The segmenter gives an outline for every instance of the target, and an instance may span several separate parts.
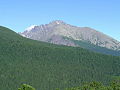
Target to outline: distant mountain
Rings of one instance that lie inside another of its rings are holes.
[[[69,88],[78,86],[85,82],[95,81],[99,81],[105,84],[105,85],[109,83],[108,82],[112,80],[120,77],[120,57],[116,56],[106,55],[93,52],[90,51],[79,47],[72,47],[57,45],[42,42],[25,38],[7,28],[3,27],[0,26],[0,90],[16,90],[20,85],[25,83],[33,86],[38,90],[56,90],[56,88],[60,88],[60,90],[65,90],[65,88]]]
[[[32,39],[46,42],[62,45],[73,46],[74,46],[86,48],[93,51],[105,53],[105,54],[120,55],[120,51],[119,53],[120,47],[120,42],[102,33],[97,31],[94,29],[87,27],[80,27],[74,26],[67,24],[64,22],[60,20],[56,20],[56,21],[51,22],[48,24],[37,26],[36,24],[36,26],[34,25],[25,30],[24,32],[20,33],[22,36]],[[103,50],[101,52],[101,49],[105,49]],[[117,51],[114,51],[115,50]]]

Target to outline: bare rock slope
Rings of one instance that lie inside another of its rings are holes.
[[[80,46],[76,44],[71,40],[73,40],[82,41],[92,43],[90,44],[96,45],[102,47],[103,47],[114,50],[120,50],[120,42],[102,33],[97,31],[97,30],[87,27],[81,27],[73,26],[69,24],[66,24],[65,22],[58,20],[51,22],[48,24],[37,26],[35,26],[35,25],[28,28],[28,29],[21,33],[20,34],[25,37],[32,39],[41,41],[48,42],[61,45],[74,46]]]

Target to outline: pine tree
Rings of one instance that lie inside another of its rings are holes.
[[[31,86],[26,84],[23,84],[20,89],[19,87],[18,90],[34,90],[36,89]]]

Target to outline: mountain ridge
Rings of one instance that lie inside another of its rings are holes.
[[[41,25],[35,26],[30,31],[26,30],[23,32],[19,34],[21,35],[28,38],[35,40],[46,42],[47,42],[60,45],[64,45],[78,47],[84,47],[77,44],[73,41],[74,39],[76,41],[82,42],[80,41],[85,42],[95,45],[99,47],[101,47],[117,51],[120,51],[120,42],[107,35],[92,28],[86,27],[81,27],[75,26],[68,24],[63,21],[59,20],[58,20],[51,22],[48,24]],[[64,38],[70,38],[68,39],[70,40],[66,39]],[[69,39],[72,39],[72,42],[71,40]]]

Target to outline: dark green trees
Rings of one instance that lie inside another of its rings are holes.
[[[110,84],[110,88],[111,86],[113,90],[120,90],[120,80],[116,80],[118,81],[114,81]]]
[[[113,81],[110,85],[106,85],[108,86],[101,84],[103,83],[97,82],[91,82],[83,85],[79,87],[70,88],[64,89],[67,90],[120,90],[120,81]]]
[[[103,84],[99,82],[94,82],[96,81],[88,83],[87,83],[79,87],[68,88],[64,89],[58,89],[60,88],[54,89],[49,89],[52,90],[120,90],[120,81],[118,80],[116,80],[111,83],[109,84],[111,85],[103,85]],[[20,89],[19,87],[18,90],[34,90],[36,89],[31,86],[26,84],[23,84]]]
[[[23,84],[20,89],[19,87],[18,90],[34,90],[36,89],[31,86],[26,84]]]
[[[60,90],[65,90],[65,88],[69,88],[79,86],[84,82],[98,81],[103,83],[104,84],[108,84],[109,81],[114,79],[112,78],[120,76],[120,57],[110,56],[105,55],[92,52],[89,51],[82,48],[72,47],[63,46],[59,46],[47,43],[40,42],[32,40],[22,37],[16,33],[6,28],[2,27],[0,27],[0,90],[16,90],[16,89],[21,83],[26,82],[24,83],[29,83],[34,86],[37,90],[41,89],[44,90],[55,90],[56,88],[60,88]],[[18,89],[22,89],[23,90],[23,88]]]

